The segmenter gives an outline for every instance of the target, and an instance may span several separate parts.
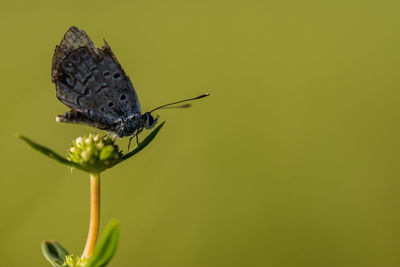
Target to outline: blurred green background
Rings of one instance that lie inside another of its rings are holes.
[[[400,1],[316,1],[208,1],[3,1],[0,10],[1,148],[0,208],[1,212],[0,244],[1,266],[49,266],[39,250],[42,239],[55,239],[76,255],[82,253],[88,228],[89,182],[87,174],[69,169],[36,153],[14,135],[23,134],[64,154],[72,139],[96,130],[88,127],[55,123],[55,117],[68,109],[56,99],[50,76],[52,54],[69,26],[75,25],[85,30],[98,46],[106,39],[135,86],[145,112],[160,104],[208,92],[212,94],[209,98],[193,103],[192,109],[158,111],[166,124],[157,137],[147,148],[132,159],[102,174],[102,229],[112,217],[121,220],[121,238],[118,252],[109,266],[173,267],[272,266],[400,266],[400,167],[399,163],[400,139],[400,48]],[[121,140],[121,147],[126,149],[127,140]]]

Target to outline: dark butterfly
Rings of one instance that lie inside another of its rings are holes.
[[[144,129],[152,129],[157,122],[158,117],[154,118],[151,113],[155,110],[186,101],[198,99],[210,95],[206,94],[197,97],[163,105],[143,114],[141,112],[139,99],[129,78],[125,73],[109,46],[104,40],[103,48],[97,48],[84,31],[72,26],[65,34],[59,46],[55,50],[52,65],[52,81],[56,86],[56,93],[59,100],[72,110],[56,117],[57,122],[77,123],[84,124],[114,133],[117,137],[132,136],[131,139],[136,136]]]

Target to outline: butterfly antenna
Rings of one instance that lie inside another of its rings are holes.
[[[188,108],[192,106],[190,103],[185,103],[187,104],[184,104],[176,106],[171,106],[165,107],[162,109],[168,109],[183,108]]]
[[[204,93],[206,94],[203,94],[199,96],[192,98],[179,101],[171,103],[166,104],[158,107],[150,111],[150,113],[156,110],[161,109],[165,107],[177,104],[184,102],[189,101],[200,99],[210,95],[209,93]],[[178,106],[181,107],[188,107],[191,105],[181,105],[183,106]]]

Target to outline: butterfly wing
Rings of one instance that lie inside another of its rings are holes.
[[[72,26],[66,33],[59,46],[57,46],[53,57],[52,76],[52,80],[56,85],[57,98],[63,103],[75,111],[88,118],[88,120],[104,126],[110,128],[118,121],[132,116],[141,114],[140,104],[134,88],[129,78],[125,73],[107,43],[100,49],[95,47],[93,43],[84,31]],[[82,123],[86,122],[81,116]]]

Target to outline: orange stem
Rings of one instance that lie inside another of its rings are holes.
[[[82,257],[89,257],[93,254],[96,244],[99,230],[100,218],[100,174],[98,173],[91,174],[90,175],[90,217],[89,230],[87,239],[84,251]]]

